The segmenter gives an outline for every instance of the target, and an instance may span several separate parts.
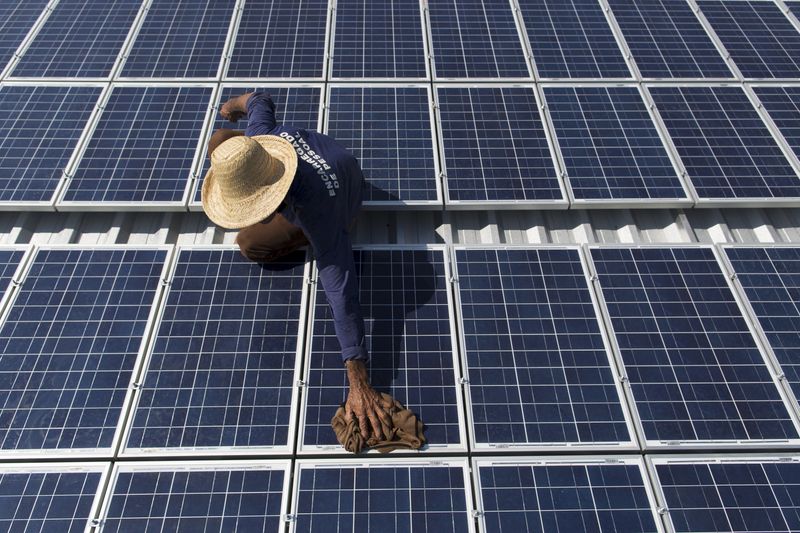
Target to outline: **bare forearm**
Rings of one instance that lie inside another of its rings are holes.
[[[365,386],[369,387],[369,379],[366,367],[363,361],[352,359],[346,362],[345,364],[347,371],[348,379],[351,387]]]

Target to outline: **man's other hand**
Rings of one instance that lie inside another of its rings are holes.
[[[380,440],[385,440],[391,437],[383,431],[383,427],[391,428],[391,419],[388,414],[388,406],[383,404],[381,396],[369,384],[366,368],[363,362],[355,360],[350,360],[346,364],[350,386],[349,393],[345,405],[346,420],[350,423],[353,417],[357,418],[361,434],[365,440],[369,437],[370,433]]]
[[[220,107],[220,115],[227,120],[231,122],[238,122],[242,117],[247,115],[247,103],[253,92],[249,92],[239,96],[231,98]]]

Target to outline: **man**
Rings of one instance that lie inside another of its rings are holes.
[[[340,344],[350,386],[345,406],[348,423],[356,416],[361,434],[366,439],[371,433],[380,439],[389,438],[381,428],[391,428],[391,420],[380,396],[370,385],[365,365],[368,361],[353,254],[348,230],[360,209],[363,177],[356,158],[331,138],[317,132],[276,123],[274,103],[268,95],[257,92],[243,94],[226,102],[219,111],[223,117],[234,122],[246,115],[249,123],[245,132],[223,129],[217,130],[210,139],[208,150],[212,165],[203,183],[202,200],[204,210],[212,221],[225,228],[240,229],[236,241],[245,257],[258,262],[270,261],[310,243],[315,255],[321,282],[334,316],[335,331]]]

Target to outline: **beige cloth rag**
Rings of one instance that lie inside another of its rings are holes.
[[[391,396],[385,393],[381,393],[381,399],[384,406],[388,406],[388,413],[391,419],[392,427],[387,427],[381,421],[383,432],[390,434],[390,439],[380,439],[372,434],[365,440],[361,433],[357,418],[353,415],[353,420],[348,423],[345,412],[344,404],[340,405],[331,421],[331,425],[339,443],[347,450],[353,453],[359,453],[365,448],[373,448],[382,453],[387,453],[397,449],[418,449],[427,443],[423,433],[424,425],[415,414],[401,404]]]

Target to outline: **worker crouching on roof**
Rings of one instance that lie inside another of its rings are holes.
[[[333,313],[335,327],[350,385],[345,407],[348,422],[356,418],[362,435],[373,435],[380,439],[390,437],[383,434],[382,427],[391,427],[391,421],[379,395],[369,384],[366,366],[368,359],[354,260],[349,231],[361,206],[363,175],[356,158],[330,137],[318,132],[276,123],[274,103],[268,95],[256,91],[228,100],[219,111],[223,117],[234,122],[246,115],[249,122],[244,132],[227,129],[216,130],[209,142],[211,168],[205,178],[202,190],[203,209],[213,222],[227,229],[240,229],[236,241],[245,257],[258,262],[269,262],[310,243],[316,258],[320,280]]]

